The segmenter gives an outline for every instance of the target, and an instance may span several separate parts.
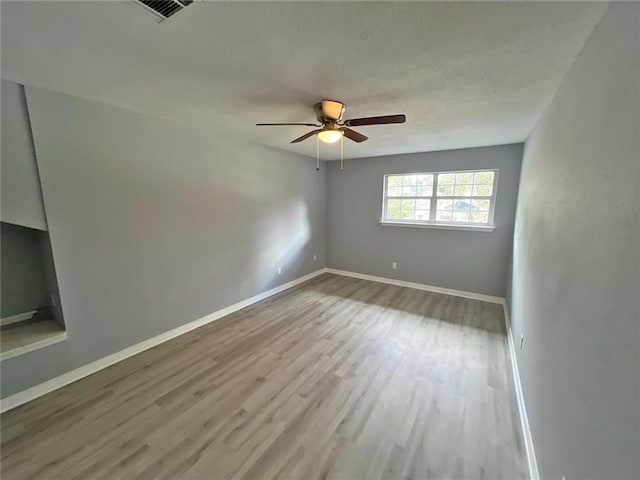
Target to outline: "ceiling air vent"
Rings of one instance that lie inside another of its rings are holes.
[[[136,2],[144,6],[148,10],[154,13],[159,22],[160,22],[170,17],[180,11],[193,2],[193,0],[135,0]]]

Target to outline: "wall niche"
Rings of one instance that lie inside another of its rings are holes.
[[[0,221],[0,352],[3,358],[44,346],[66,338],[64,320],[62,313],[55,271],[48,232]]]

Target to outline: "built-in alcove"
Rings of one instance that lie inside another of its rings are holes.
[[[66,335],[48,232],[8,223],[0,222],[0,318],[0,359],[9,358],[65,339]]]

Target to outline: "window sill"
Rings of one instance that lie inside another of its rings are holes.
[[[414,223],[396,222],[386,221],[379,221],[380,225],[385,226],[401,227],[422,228],[453,230],[473,231],[480,232],[493,232],[495,229],[495,225],[471,225],[449,224],[444,224],[424,223],[422,224]]]

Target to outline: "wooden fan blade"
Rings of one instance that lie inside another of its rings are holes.
[[[306,123],[257,123],[256,126],[305,126],[318,127],[321,125]]]
[[[290,143],[298,143],[312,136],[321,131],[321,129],[317,129],[310,132],[297,138]]]
[[[371,117],[366,117],[354,119],[347,120],[343,123],[348,126],[360,126],[371,125],[392,124],[405,123],[407,117],[403,114],[396,115],[392,115]]]
[[[358,143],[365,142],[368,138],[368,137],[360,133],[348,128],[343,128],[342,131],[344,132],[344,136]]]

